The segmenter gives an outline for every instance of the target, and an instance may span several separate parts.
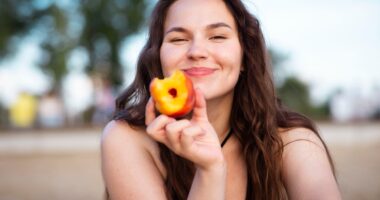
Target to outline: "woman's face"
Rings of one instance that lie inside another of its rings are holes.
[[[239,41],[237,29],[234,19],[225,4],[222,0],[179,0],[172,4],[168,11],[164,27],[164,36],[160,51],[160,56],[163,72],[165,76],[170,75],[174,70],[179,69],[183,71],[192,79],[194,86],[200,88],[207,99],[213,99],[228,94],[233,94],[233,89],[237,82],[241,68],[242,60],[242,49]]]

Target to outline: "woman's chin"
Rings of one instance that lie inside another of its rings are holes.
[[[204,84],[196,83],[193,82],[194,88],[195,89],[199,89],[202,93],[206,100],[207,100],[209,95],[208,94],[210,91],[210,89],[207,90],[207,88]]]

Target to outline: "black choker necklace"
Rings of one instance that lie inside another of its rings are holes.
[[[232,134],[232,129],[229,129],[229,130],[226,136],[223,140],[221,144],[221,147],[223,147]]]

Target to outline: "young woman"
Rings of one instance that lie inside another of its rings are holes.
[[[335,178],[329,153],[312,122],[301,115],[287,110],[278,102],[275,93],[263,37],[257,19],[249,13],[240,0],[159,0],[154,10],[151,23],[148,41],[139,58],[135,80],[131,85],[116,101],[117,110],[113,121],[106,126],[102,140],[102,168],[109,199],[203,199],[208,200],[215,199],[341,199]],[[150,97],[149,90],[150,81],[155,77],[168,76],[176,70],[182,70],[190,77],[196,89],[196,101],[192,114],[182,119],[176,119],[163,115],[156,115],[153,101]]]

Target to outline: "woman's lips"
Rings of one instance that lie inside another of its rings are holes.
[[[184,71],[187,75],[192,76],[206,76],[211,74],[216,70],[214,69],[203,67],[191,67],[193,68],[185,69]]]

